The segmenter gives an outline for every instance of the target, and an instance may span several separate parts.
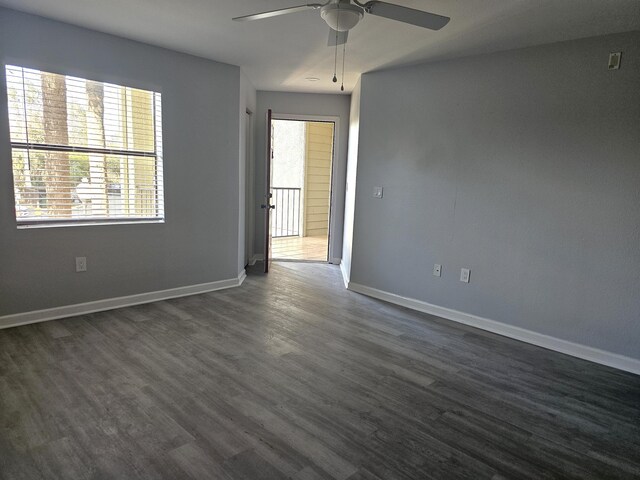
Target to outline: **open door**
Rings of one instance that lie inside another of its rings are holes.
[[[273,138],[272,111],[270,108],[267,112],[266,125],[266,142],[267,146],[265,160],[265,202],[261,206],[265,213],[265,243],[264,266],[264,272],[268,274],[271,260],[271,244],[272,240],[271,225],[271,210],[275,208],[271,203],[272,194],[271,189],[272,172],[271,165],[271,161],[273,157]]]

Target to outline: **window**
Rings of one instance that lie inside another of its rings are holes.
[[[161,122],[161,97],[159,93],[8,65],[6,71],[16,217],[18,226],[123,222],[128,221],[162,221],[164,217]]]

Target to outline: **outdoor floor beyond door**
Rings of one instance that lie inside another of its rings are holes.
[[[312,261],[327,261],[327,236],[321,236],[319,237],[281,237],[272,239],[272,254],[273,258],[278,259],[305,260]]]

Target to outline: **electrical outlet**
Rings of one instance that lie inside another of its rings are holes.
[[[87,261],[86,257],[75,257],[76,267],[76,272],[83,272],[87,271]]]
[[[442,265],[438,264],[434,264],[433,271],[433,275],[437,277],[441,277],[441,275]]]
[[[469,283],[470,279],[470,269],[464,268],[461,269],[460,277],[460,281],[465,283]]]
[[[609,54],[608,69],[611,70],[619,69],[620,67],[621,56],[621,52],[613,52]]]
[[[383,198],[383,187],[381,186],[376,186],[374,187],[373,196],[375,198]]]

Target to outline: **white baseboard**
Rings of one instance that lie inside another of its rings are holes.
[[[344,262],[340,264],[340,268],[345,286],[346,290],[350,288],[349,275],[345,268],[347,268],[345,263]],[[359,292],[362,293],[364,292]]]
[[[474,327],[545,348],[593,362],[640,375],[640,360],[561,339],[463,312],[435,305],[415,299],[405,297],[348,281],[343,269],[343,275],[347,289],[398,305],[430,314],[446,319]]]
[[[8,315],[0,317],[0,329],[40,322],[97,312],[175,298],[240,286],[247,276],[244,268],[236,278],[163,290],[101,300],[40,310]]]
[[[251,266],[255,265],[256,262],[265,260],[264,259],[264,254],[254,254],[252,258],[250,260],[249,265]]]

